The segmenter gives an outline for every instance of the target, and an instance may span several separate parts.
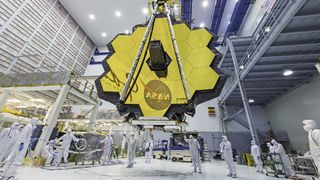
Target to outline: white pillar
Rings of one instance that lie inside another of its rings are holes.
[[[48,124],[48,126],[42,133],[40,137],[36,147],[33,155],[34,157],[40,155],[40,153],[42,149],[46,144],[50,137],[54,127],[55,127],[57,122],[58,116],[61,110],[66,98],[68,93],[70,89],[70,86],[66,84],[64,85],[63,85],[60,91],[56,100],[52,106],[51,110],[48,110],[48,114],[47,119],[45,119],[46,124]]]
[[[6,103],[8,98],[9,98],[9,92],[7,91],[3,91],[3,92],[0,97],[0,112],[1,112],[3,108]]]
[[[94,130],[96,124],[96,120],[98,112],[99,107],[101,102],[100,99],[98,99],[96,104],[95,104],[94,108],[91,113],[91,116],[87,131],[87,133],[92,133],[96,132]]]

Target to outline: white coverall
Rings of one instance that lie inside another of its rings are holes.
[[[0,162],[3,162],[8,156],[12,150],[15,144],[19,134],[18,128],[19,124],[17,123],[13,123],[10,128],[7,128],[2,131],[1,130],[0,137]]]
[[[253,157],[254,161],[256,165],[257,170],[259,173],[263,173],[263,164],[261,158],[260,150],[258,146],[255,144],[254,143],[251,147],[251,154]]]
[[[124,133],[122,136],[121,148],[122,152],[125,150],[126,143],[127,139]]]
[[[309,132],[308,133],[308,135],[310,150],[311,156],[313,159],[318,169],[318,173],[320,174],[320,130],[315,128],[317,128],[317,122],[313,120],[304,120],[303,122],[305,131]]]
[[[272,143],[267,143],[267,147],[269,148],[269,153],[275,153],[274,145],[273,147],[271,144]]]
[[[229,170],[228,176],[236,177],[237,176],[235,163],[233,158],[232,147],[231,143],[228,141],[226,137],[224,137],[223,140],[220,145],[221,151],[223,154],[227,165]]]
[[[198,171],[201,173],[202,171],[201,166],[200,153],[199,149],[200,151],[200,145],[198,141],[192,137],[190,135],[190,139],[185,139],[187,138],[183,139],[188,143],[189,143],[189,148],[191,152],[192,158],[191,156],[194,169],[194,172],[196,172],[198,167]]]
[[[152,139],[151,139],[147,141],[145,145],[145,153],[146,163],[151,163],[151,161],[153,154],[153,144]]]
[[[52,161],[54,160],[53,164],[56,165],[57,165],[57,161],[53,159],[55,159],[57,157],[55,152],[54,151],[54,142],[49,142],[49,144],[48,144],[44,147],[42,151],[41,156],[46,159],[46,161],[45,165],[51,165]]]
[[[65,163],[69,162],[68,161],[68,158],[70,146],[72,141],[76,141],[76,142],[80,140],[74,136],[69,130],[68,132],[58,139],[58,141],[61,141],[62,139],[62,152],[61,159],[62,157]]]
[[[104,143],[102,158],[102,165],[105,165],[110,163],[110,159],[113,143],[113,139],[112,137],[108,135],[109,136],[105,136],[107,137],[100,142],[100,143]]]
[[[295,175],[295,173],[292,166],[290,161],[282,145],[283,144],[281,144],[274,140],[271,141],[271,142],[274,146],[274,152],[280,155],[281,159],[283,163],[284,168],[287,176],[292,177],[296,176]]]
[[[133,167],[134,161],[134,155],[136,147],[136,143],[137,141],[134,137],[133,135],[132,137],[127,139],[128,146],[127,148],[128,162],[128,166],[126,167],[130,168]]]
[[[34,130],[36,126],[37,120],[35,119],[31,119],[31,124],[26,125],[22,130],[18,137],[16,142],[11,152],[6,160],[5,164],[3,168],[3,173],[2,175],[4,179],[12,177],[14,177],[14,173],[15,174],[18,167],[20,165],[24,158],[27,152],[31,139]]]
[[[320,131],[319,129],[315,129],[315,130],[310,131],[308,136],[309,140],[309,144],[310,148],[311,156],[313,159],[318,169],[319,175],[320,173]]]

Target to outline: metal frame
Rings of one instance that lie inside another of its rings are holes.
[[[298,0],[286,0],[282,1],[278,1],[274,7],[273,12],[272,10],[267,18],[268,19],[263,21],[264,25],[262,26],[258,26],[259,28],[253,36],[253,41],[246,52],[244,56],[239,60],[239,65],[245,67],[239,71],[239,80],[236,76],[236,72],[233,73],[229,80],[229,86],[225,87],[220,96],[220,100],[219,104],[222,105],[234,91],[239,83],[240,80],[243,80],[254,67],[255,65],[261,58],[271,45],[274,42],[281,32],[288,24],[292,18],[301,7],[305,4],[306,0],[296,1]],[[264,27],[271,27],[271,30],[269,32],[265,32]],[[225,48],[225,54],[226,54],[229,48]],[[221,62],[220,66],[223,64]]]
[[[259,144],[259,140],[256,132],[254,126],[253,128],[252,120],[252,116],[250,108],[244,87],[243,86],[242,80],[240,80],[239,67],[238,62],[234,49],[234,47],[231,41],[228,38],[227,43],[231,53],[234,65],[237,82],[239,87],[242,99],[242,101],[246,115],[248,122],[250,132],[253,140],[258,144]]]
[[[16,62],[22,54],[27,47],[31,41],[32,39],[38,31],[53,9],[56,4],[57,4],[58,0],[54,0],[56,1],[51,5],[50,9],[46,12],[45,16],[43,17],[41,21],[37,26],[35,30],[33,32],[29,37],[29,39],[25,42],[24,46],[23,46],[18,54],[13,60],[9,66],[6,72],[6,74],[9,74],[12,68],[15,64]]]
[[[169,30],[170,28],[170,33],[174,49],[176,58],[177,60],[178,65],[181,78],[183,85],[184,90],[188,101],[189,103],[191,99],[190,94],[187,83],[186,78],[184,72],[183,66],[181,60],[178,48],[175,36],[174,31],[171,20],[170,15],[170,11],[166,3],[164,4],[166,11],[166,15],[168,20]]]
[[[88,38],[84,41],[84,45],[81,44],[87,33],[79,28],[71,44],[67,49],[68,41],[72,35],[74,30],[78,24],[76,22],[58,0],[34,1],[29,0],[9,1],[0,1],[0,6],[7,10],[0,12],[3,26],[0,27],[0,35],[1,39],[0,46],[0,74],[16,73],[48,72],[57,67],[57,65],[61,60],[61,55],[65,57],[60,64],[60,68],[66,71],[70,71],[74,68],[78,74],[83,74],[87,65],[90,60],[91,51],[94,46],[93,42]],[[76,65],[73,65],[75,57],[77,57]],[[79,54],[82,45],[82,49],[80,55]],[[69,50],[65,53],[66,49]]]
[[[82,50],[84,46],[88,36],[86,35],[82,43],[77,55],[72,66],[71,70],[73,71],[77,62],[79,57],[82,52]],[[95,50],[95,47],[94,48]]]
[[[129,88],[134,74],[138,64],[143,50],[150,32],[151,28],[153,25],[156,13],[158,12],[158,5],[157,2],[153,12],[146,29],[145,33],[141,42],[137,53],[131,69],[127,80],[126,81],[126,82],[120,97],[120,101],[123,102],[127,96],[127,92]]]
[[[31,0],[25,0],[14,13],[6,23],[2,26],[0,30],[0,34],[2,34],[7,28],[11,23],[18,15],[30,1]]]
[[[67,46],[61,58],[60,59],[60,60],[55,70],[56,71],[58,71],[61,65],[61,64],[65,57],[67,52],[68,52],[69,48],[73,41],[75,36],[76,36],[78,30],[80,26],[78,24],[76,28],[77,29],[75,29],[73,34],[69,41]]]
[[[39,64],[35,70],[35,72],[39,72],[38,71],[40,68],[44,60],[51,48],[53,44],[57,38],[61,31],[67,21],[68,17],[69,19],[70,14],[67,14],[63,22],[56,33],[50,44],[47,49],[45,53],[42,57],[39,63]]]

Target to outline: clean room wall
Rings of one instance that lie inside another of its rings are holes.
[[[91,57],[92,50],[94,49],[94,44],[90,38],[59,1],[47,0],[37,0],[35,1],[0,1],[1,12],[0,25],[1,29],[0,38],[0,74],[17,73],[49,72],[56,71],[72,71],[82,76]]]
[[[268,120],[267,115],[264,110],[261,106],[250,106],[250,108],[252,116],[252,121],[255,127],[256,128],[264,132],[267,132],[270,128],[268,124]],[[249,131],[249,130],[238,123],[234,121],[231,121],[227,123],[227,131],[235,132],[244,131]],[[240,113],[239,113],[238,117],[244,121],[247,122],[245,111],[244,110]],[[240,109],[243,107],[233,107],[231,106],[227,108]],[[233,114],[228,114],[231,115]]]
[[[227,134],[227,135],[231,143],[233,144],[233,148],[235,148],[238,154],[239,153],[250,152],[250,148],[251,136],[249,129],[243,126],[234,120],[229,120],[226,122]],[[268,120],[263,108],[260,106],[250,106],[252,117],[252,121],[256,129],[258,129],[262,131],[265,135],[267,132],[270,128],[268,124]],[[228,115],[231,116],[235,113],[244,107],[229,106],[228,108],[227,106],[228,111]],[[242,121],[247,122],[247,120],[246,115],[244,110],[242,110],[242,112],[238,114],[237,118]],[[261,139],[261,136],[260,138],[260,143],[264,143],[265,139]]]
[[[196,112],[194,116],[195,117],[191,117],[187,116],[187,121],[189,125],[187,128],[187,131],[209,132],[217,132],[221,131],[220,119],[219,116],[217,99],[213,99],[213,100],[208,101],[197,106],[196,108]],[[216,116],[214,117],[209,117],[208,111],[208,107],[215,107],[216,112]]]
[[[87,68],[85,72],[84,76],[89,77],[97,77],[104,73],[104,70],[102,64],[92,64],[90,63],[87,67]],[[108,55],[102,54],[109,52],[108,48],[105,46],[101,46],[103,47],[98,47],[99,54],[94,54],[93,57],[92,57],[95,62],[100,62],[104,60],[107,56]]]
[[[267,0],[256,0],[255,3],[250,6],[248,11],[243,22],[242,26],[241,26],[239,31],[239,35],[244,36],[252,35],[253,32],[257,26],[261,19],[265,11],[264,5],[266,1]]]
[[[224,8],[223,14],[221,20],[221,22],[218,32],[218,34],[216,35],[221,36],[219,35],[223,36],[227,29],[229,24],[227,23],[223,23],[225,22],[229,22],[231,18],[232,14],[237,2],[236,0],[232,1],[233,0],[228,0],[226,3],[225,10]]]
[[[318,77],[311,82],[301,86],[290,93],[278,99],[267,106],[266,105],[265,111],[271,124],[272,129],[276,131],[281,130],[287,130],[290,140],[290,141],[295,149],[302,152],[306,152],[308,148],[307,147],[308,142],[307,137],[307,133],[303,129],[302,120],[307,119],[312,119],[317,120],[320,124],[320,77]]]

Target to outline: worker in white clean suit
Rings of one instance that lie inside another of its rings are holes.
[[[273,139],[271,142],[274,147],[274,152],[280,155],[281,159],[283,163],[284,169],[286,173],[286,176],[291,177],[289,178],[295,177],[295,173],[293,169],[292,165],[282,145],[283,144],[278,143],[277,141]]]
[[[262,164],[260,149],[256,144],[254,140],[252,140],[251,143],[252,147],[251,145],[251,154],[253,157],[255,164],[256,164],[257,172],[263,174],[263,162]]]
[[[145,147],[145,153],[146,163],[151,163],[151,161],[153,154],[153,140],[151,136],[146,142]]]
[[[311,156],[313,159],[318,169],[319,175],[320,173],[320,130],[318,129],[317,128],[317,122],[313,120],[305,120],[303,121],[304,127],[303,125],[304,130],[308,132],[308,136],[310,149]]]
[[[15,144],[19,133],[18,128],[19,124],[15,122],[10,126],[12,127],[6,128],[2,131],[1,130],[0,137],[0,163],[4,161],[8,156]]]
[[[54,148],[55,142],[54,140],[50,140],[48,144],[43,148],[41,155],[41,157],[46,159],[45,166],[50,166],[51,164],[56,165],[57,165],[57,160],[54,158],[57,158],[57,154],[54,152]]]
[[[20,133],[24,127],[24,125],[20,124],[22,125],[18,125],[17,129]]]
[[[134,154],[136,149],[136,145],[137,139],[136,141],[135,137],[133,133],[130,138],[127,138],[127,142],[128,144],[127,149],[128,163],[127,168],[132,168],[134,164]]]
[[[267,147],[269,148],[269,153],[276,153],[274,151],[274,147],[271,143],[267,143]]]
[[[200,145],[197,139],[196,139],[191,135],[190,135],[188,140],[185,135],[184,139],[188,144],[189,142],[189,148],[191,151],[191,155],[193,156],[191,156],[194,169],[194,172],[197,172],[197,168],[199,173],[202,173],[201,165],[200,154]]]
[[[22,130],[18,137],[16,142],[13,148],[5,162],[5,164],[2,171],[3,172],[2,177],[4,179],[14,178],[14,174],[15,174],[18,167],[21,163],[26,155],[31,139],[33,132],[36,127],[37,122],[38,124],[38,119],[36,118],[31,118],[31,123],[25,126]]]
[[[68,129],[66,135],[65,133],[62,137],[58,138],[58,141],[62,141],[62,145],[61,148],[62,146],[61,158],[63,158],[65,164],[66,163],[68,162],[69,151],[70,147],[72,141],[74,141],[78,142],[80,140],[74,136],[71,129]]]
[[[125,153],[125,148],[127,141],[126,135],[124,132],[122,135],[121,148],[121,153],[123,157]]]
[[[220,145],[221,151],[223,154],[227,165],[229,170],[228,176],[235,178],[237,177],[235,162],[234,161],[232,151],[232,146],[230,142],[227,138],[226,136],[222,136],[222,141]]]
[[[110,137],[109,133],[101,142],[100,140],[100,143],[104,143],[102,157],[102,165],[108,165],[110,162],[110,158],[113,145],[113,139],[112,134]]]

